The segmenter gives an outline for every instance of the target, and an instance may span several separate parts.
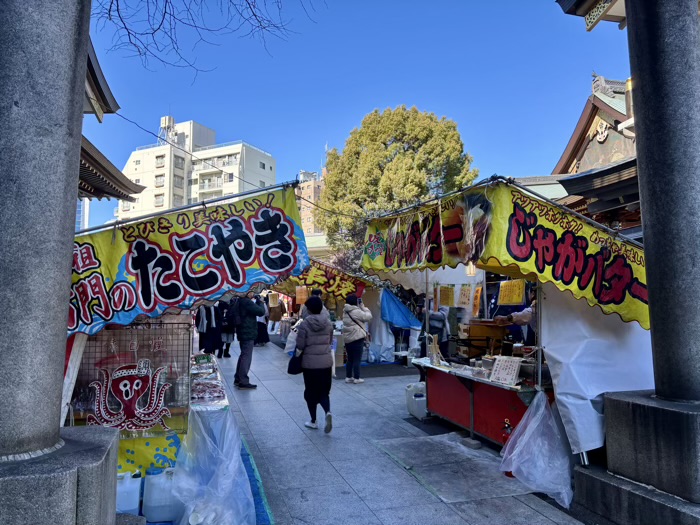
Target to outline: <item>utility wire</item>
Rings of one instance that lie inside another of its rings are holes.
[[[195,155],[191,152],[172,142],[166,138],[165,139],[139,124],[139,123],[125,116],[120,112],[115,112],[114,114],[138,128],[144,132],[188,155],[193,159],[201,161],[203,164],[216,169],[225,175],[230,175],[239,180],[256,188],[263,189],[267,188],[251,182],[233,173],[224,171],[224,170],[212,163]],[[329,210],[321,206],[314,202],[297,195],[297,197],[320,209],[329,214],[352,218],[358,218],[354,215],[351,215]],[[90,96],[92,101],[101,106],[105,110],[106,108],[102,105],[100,101]]]

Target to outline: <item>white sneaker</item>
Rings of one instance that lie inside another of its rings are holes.
[[[359,379],[354,379],[354,384],[360,384],[365,382],[363,378],[362,380],[361,378]]]
[[[330,433],[332,429],[332,415],[329,411],[325,416],[325,423],[324,432],[326,433]]]
[[[345,381],[347,383],[354,383],[354,379],[352,378],[346,378]]]
[[[317,429],[319,428],[317,423],[314,423],[310,421],[308,421],[304,423],[305,427],[312,429]]]

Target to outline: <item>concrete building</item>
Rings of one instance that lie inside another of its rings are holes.
[[[75,231],[79,231],[87,228],[89,224],[89,218],[90,200],[87,198],[79,198],[77,201],[76,214]]]
[[[319,203],[324,183],[323,179],[317,172],[301,171],[299,172],[299,184],[296,189],[297,196],[300,197],[299,202],[299,206],[302,225],[305,235],[318,235],[323,233],[323,230],[315,223],[314,212],[315,207],[310,202]]]
[[[267,187],[276,183],[276,162],[270,154],[242,141],[238,141],[216,144],[216,131],[192,121],[176,124],[171,116],[161,118],[160,140],[158,144],[139,147],[130,155],[123,172],[130,180],[146,188],[133,203],[122,201],[119,206],[117,215],[120,220],[127,219],[227,195],[232,195],[259,187]]]

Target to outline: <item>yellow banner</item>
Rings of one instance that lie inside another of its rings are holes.
[[[477,262],[484,247],[491,220],[492,206],[482,190],[458,194],[398,216],[372,220],[367,229],[362,263],[362,267],[368,271],[396,271],[419,270],[427,268],[436,269],[446,265],[454,267],[461,263]]]
[[[292,296],[296,295],[296,304],[303,304],[309,294],[303,296],[303,301],[299,296],[299,291],[302,286],[311,289],[319,289],[323,291],[324,295],[329,294],[336,297],[344,299],[351,294],[361,297],[366,287],[372,284],[371,283],[311,258],[310,265],[300,277],[292,277],[275,285],[274,289],[286,295]]]
[[[73,269],[68,332],[94,334],[108,324],[128,325],[140,314],[157,317],[170,307],[188,309],[199,299],[215,300],[228,291],[244,292],[257,283],[273,285],[281,276],[300,275],[310,262],[293,188],[287,188],[239,200],[166,215],[74,238]]]
[[[498,183],[469,190],[413,212],[371,221],[366,235],[362,266],[368,271],[401,271],[450,266],[478,260],[481,268],[514,277],[553,283],[561,290],[568,290],[577,298],[585,298],[590,305],[598,305],[607,314],[617,313],[625,321],[638,321],[644,329],[649,329],[649,319],[644,252],[639,247],[615,237],[568,212],[504,183]]]

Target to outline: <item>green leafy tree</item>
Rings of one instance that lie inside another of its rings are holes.
[[[376,110],[365,116],[360,127],[351,132],[342,152],[332,149],[327,154],[325,184],[319,204],[328,211],[316,209],[316,220],[326,232],[330,246],[337,255],[338,262],[344,261],[343,267],[358,259],[365,230],[364,218],[382,212],[397,210],[438,194],[470,185],[479,172],[471,168],[472,158],[466,153],[455,122],[412,107],[399,106],[395,109]]]

